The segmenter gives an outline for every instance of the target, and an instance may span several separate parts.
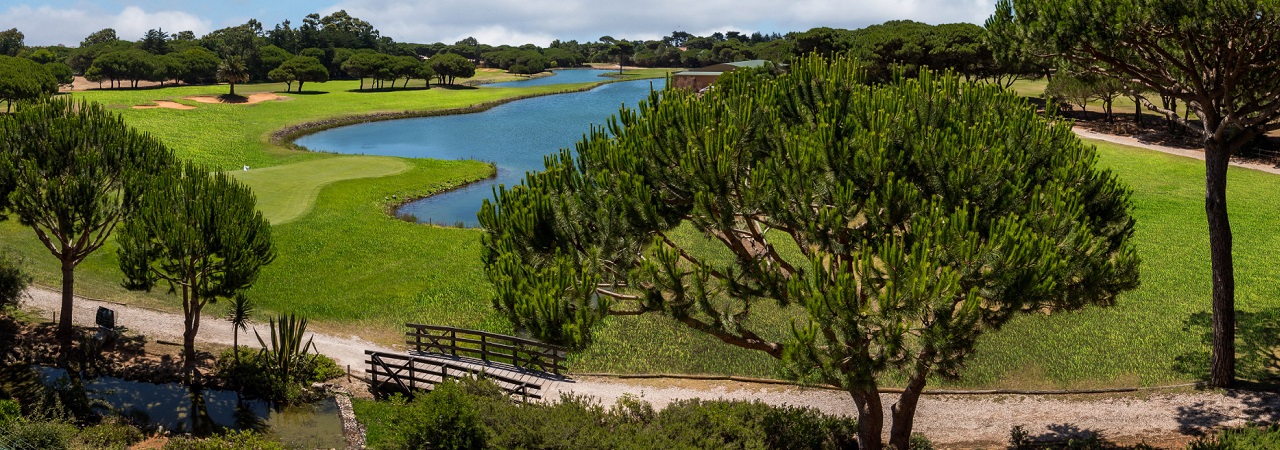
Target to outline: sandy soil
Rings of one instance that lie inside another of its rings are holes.
[[[1034,436],[1057,437],[1096,433],[1115,443],[1145,443],[1172,447],[1184,445],[1192,435],[1217,427],[1280,419],[1280,394],[1243,391],[1217,392],[1148,392],[1140,394],[1051,396],[1002,395],[926,396],[920,400],[915,429],[945,447],[1000,447],[1006,444],[1011,426],[1021,425]],[[676,400],[688,398],[758,400],[777,405],[810,406],[832,414],[852,415],[856,413],[847,394],[838,391],[730,381],[627,380],[599,377],[584,377],[545,385],[543,397],[556,400],[561,392],[593,396],[609,406],[625,394],[638,396],[660,408]],[[97,307],[102,306],[117,310],[117,322],[130,332],[179,343],[183,324],[179,314],[82,298],[76,301],[75,322],[90,325]],[[363,373],[364,349],[395,351],[354,336],[337,336],[314,333],[314,341],[320,352],[334,358],[343,368],[349,364],[354,372]],[[229,346],[233,336],[228,322],[207,317],[201,324],[200,341]],[[54,291],[33,287],[23,305],[48,315],[57,310],[61,296]],[[885,408],[897,399],[894,394],[884,394]]]
[[[154,109],[159,108],[181,110],[191,110],[196,108],[195,106],[187,105],[171,101],[157,100],[153,101],[154,105],[136,105],[131,108],[136,109]]]
[[[97,89],[110,89],[110,83],[106,81],[100,83],[87,81],[81,76],[76,76],[71,86],[60,86],[59,92],[82,91]],[[148,81],[139,81],[138,88],[158,87],[161,83]],[[177,85],[175,81],[167,81],[164,86],[172,86]],[[130,83],[127,81],[121,81],[121,83]]]
[[[224,96],[199,96],[185,97],[185,99],[201,103],[212,104],[255,104],[267,101],[281,100],[286,99],[286,97],[271,93],[256,93],[245,96],[243,101],[238,100],[228,101]]]

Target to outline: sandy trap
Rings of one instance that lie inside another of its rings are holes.
[[[254,104],[268,101],[281,100],[286,98],[273,93],[256,93],[251,94],[246,97],[240,97],[230,100],[222,96],[199,96],[185,97],[185,99],[201,103],[212,104]]]
[[[131,107],[134,109],[153,109],[160,108],[182,110],[188,110],[195,109],[195,106],[186,105],[170,101],[156,100],[158,101],[153,101],[154,105],[138,105]]]

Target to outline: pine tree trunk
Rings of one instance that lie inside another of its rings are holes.
[[[74,285],[74,264],[69,260],[70,256],[66,256],[71,252],[64,247],[62,251],[64,259],[61,263],[62,277],[62,295],[61,308],[57,333],[60,346],[59,360],[65,360],[70,356],[74,336],[73,319]]]
[[[873,388],[868,390],[854,390],[850,391],[858,410],[858,450],[879,450],[883,449],[882,433],[884,417],[882,403],[877,389]]]
[[[1214,387],[1229,388],[1235,381],[1235,336],[1234,279],[1232,255],[1232,237],[1227,208],[1226,188],[1230,149],[1226,148],[1220,136],[1208,135],[1205,140],[1206,182],[1205,206],[1208,222],[1211,257],[1213,330],[1211,383]],[[1217,121],[1203,118],[1207,130],[1214,129]]]
[[[914,373],[904,389],[897,403],[891,407],[892,422],[889,442],[890,448],[898,450],[908,450],[913,429],[914,416],[916,412],[919,398],[922,393],[927,381],[927,377],[930,371],[930,363],[936,352],[930,347],[926,347],[919,356]]]
[[[184,346],[183,355],[184,359],[183,372],[189,383],[196,382],[198,374],[196,364],[195,338],[199,329],[200,313],[200,304],[198,296],[191,287],[183,286],[184,313],[185,311],[183,342]]]

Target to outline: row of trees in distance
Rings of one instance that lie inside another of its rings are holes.
[[[139,41],[123,40],[110,28],[91,33],[74,48],[58,46],[32,48],[23,46],[21,33],[15,29],[0,35],[0,50],[40,62],[59,62],[94,80],[129,81],[132,86],[139,80],[179,80],[190,84],[215,81],[218,61],[235,54],[242,58],[251,80],[287,80],[287,75],[270,76],[287,60],[301,56],[315,58],[333,78],[374,78],[377,83],[408,77],[421,78],[410,70],[368,69],[368,60],[353,65],[356,70],[346,71],[345,63],[358,54],[379,54],[391,58],[415,57],[421,60],[445,54],[456,55],[481,67],[497,68],[520,74],[538,73],[551,68],[579,67],[587,63],[613,63],[646,67],[696,67],[752,59],[763,59],[781,62],[812,53],[852,55],[869,66],[870,75],[883,78],[899,68],[911,72],[922,66],[951,69],[968,78],[991,78],[1006,84],[1019,77],[1041,75],[1052,69],[1036,60],[1012,58],[1021,54],[1002,54],[993,49],[986,29],[972,24],[931,25],[909,21],[894,21],[855,30],[820,27],[806,31],[777,34],[729,32],[698,36],[680,30],[654,40],[629,40],[607,36],[588,42],[554,40],[545,48],[530,44],[519,46],[484,44],[471,37],[452,43],[417,44],[397,42],[383,35],[369,23],[340,11],[326,16],[308,15],[297,28],[287,20],[267,30],[256,20],[211,32],[198,38],[190,31],[171,33],[158,29],[149,30]],[[433,69],[442,82],[462,75]]]

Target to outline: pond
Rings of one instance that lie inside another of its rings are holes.
[[[278,408],[268,402],[243,398],[233,391],[206,389],[195,391],[177,383],[160,384],[130,381],[112,377],[98,377],[82,380],[81,386],[85,395],[103,405],[110,411],[164,428],[177,434],[188,433],[203,435],[218,429],[250,429],[264,432],[291,448],[344,448],[346,444],[336,401],[331,397],[314,403]],[[72,385],[63,369],[40,367],[36,369],[47,384],[66,389]]]
[[[587,91],[538,97],[511,102],[480,113],[408,119],[360,124],[328,130],[299,138],[296,143],[312,150],[342,153],[444,159],[471,159],[495,163],[498,172],[495,178],[404,205],[396,213],[413,215],[419,222],[478,227],[477,215],[483,200],[491,198],[495,184],[515,185],[520,183],[526,172],[544,169],[543,157],[564,148],[570,148],[588,132],[593,124],[603,124],[623,106],[633,107],[648,96],[651,88],[661,90],[665,85],[665,79],[651,79],[606,84]],[[536,83],[548,84],[598,80],[601,70],[567,70],[556,72],[555,76],[500,84],[496,86],[527,86]]]

